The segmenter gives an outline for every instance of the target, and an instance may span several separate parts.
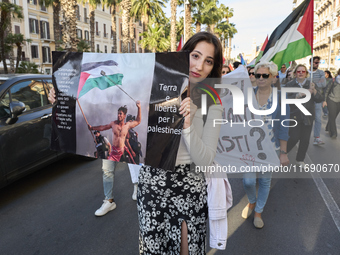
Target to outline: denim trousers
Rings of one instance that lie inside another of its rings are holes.
[[[255,210],[255,212],[260,213],[262,213],[265,205],[266,204],[270,189],[272,174],[272,172],[259,173],[253,172],[248,172],[250,173],[245,173],[243,177],[243,182],[244,188],[248,198],[249,203],[252,203],[250,204],[256,203]],[[258,193],[256,197],[256,181],[258,179],[259,184]],[[259,175],[257,179],[257,174]]]
[[[314,133],[314,137],[320,137],[321,127],[322,107],[322,103],[315,103],[315,116]]]
[[[337,132],[336,119],[340,112],[340,102],[335,102],[332,100],[328,98],[327,100],[328,110],[329,110],[328,121],[326,127],[326,131],[329,131],[329,133],[331,137],[333,136],[337,137]]]
[[[103,180],[103,185],[105,198],[106,200],[111,199],[113,199],[113,191],[114,173],[116,165],[119,162],[103,159],[102,158],[102,162]]]

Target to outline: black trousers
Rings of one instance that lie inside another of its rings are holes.
[[[329,131],[330,137],[335,136],[336,138],[337,134],[336,119],[340,111],[340,102],[335,102],[332,100],[328,98],[327,101],[328,113],[329,111],[328,117],[328,121],[326,127],[326,131]]]
[[[302,121],[297,124],[297,126],[289,128],[289,139],[287,143],[287,152],[289,152],[299,141],[298,151],[296,157],[296,161],[304,161],[308,148],[313,125],[305,125]],[[296,123],[291,121],[290,125],[292,126]]]

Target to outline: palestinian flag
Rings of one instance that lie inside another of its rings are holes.
[[[264,50],[263,55],[260,61],[272,61],[277,64],[278,67],[285,63],[311,55],[313,50],[313,28],[314,6],[313,0],[305,0],[276,28],[270,37],[266,47]]]
[[[82,65],[81,70],[80,80],[79,81],[77,97],[78,99],[94,89],[97,90],[104,90],[111,87],[118,85],[122,85],[123,74],[121,74],[118,68],[118,64],[112,60],[108,60],[106,61],[86,63]]]
[[[263,55],[263,53],[268,43],[268,34],[264,42],[258,55],[256,59],[255,64],[257,64],[259,62]]]

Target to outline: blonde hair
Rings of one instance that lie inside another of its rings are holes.
[[[278,69],[277,65],[273,62],[264,61],[259,63],[255,66],[254,70],[255,68],[254,72],[257,73],[257,70],[260,68],[268,68],[270,73],[272,76],[276,76],[278,73]]]
[[[293,72],[293,76],[296,77],[296,72],[299,67],[304,67],[306,72],[306,79],[309,75],[309,73],[307,67],[303,64],[299,64],[294,68]]]

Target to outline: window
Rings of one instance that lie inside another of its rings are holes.
[[[51,60],[50,47],[42,47],[43,63],[51,63]]]
[[[106,24],[103,24],[103,29],[104,33],[103,31],[104,35],[102,36],[107,37],[106,28]]]
[[[78,4],[76,7],[76,16],[78,21],[79,21],[81,16],[80,15],[80,9]]]
[[[99,36],[98,22],[96,22],[96,35]]]
[[[84,33],[84,39],[87,41],[89,41],[89,31],[85,30]]]
[[[106,45],[104,46],[105,52],[106,54],[107,52],[107,46]]]
[[[123,35],[122,23],[120,23],[121,36],[122,35]]]
[[[29,18],[29,25],[30,33],[33,33],[38,34],[39,32],[39,28],[38,21],[37,19]]]
[[[114,47],[112,45],[111,49],[111,53],[114,53]]]
[[[43,0],[42,5],[40,5],[40,7],[41,11],[45,11],[46,13],[47,10],[45,4],[45,0],[44,2]]]
[[[20,34],[20,26],[15,25],[14,28],[15,26],[15,34]]]
[[[88,9],[84,8],[84,22],[87,23],[88,23],[87,10]]]
[[[46,68],[45,70],[45,74],[50,75],[51,73],[51,69],[50,68]]]
[[[28,3],[33,5],[37,5],[37,0],[27,0]]]
[[[41,31],[40,30],[41,38],[47,39],[50,39],[50,35],[49,22],[44,21],[40,21],[40,25]]]
[[[76,29],[77,34],[77,38],[82,39],[82,30],[80,29]]]
[[[49,104],[45,91],[45,88],[44,83],[38,80],[28,80],[26,81],[22,81],[16,84],[10,89],[12,101],[20,101],[24,103],[27,111],[36,108]]]
[[[111,39],[113,39],[113,30],[111,25]]]
[[[38,50],[38,46],[36,45],[31,45],[31,52],[32,58],[39,58]]]
[[[100,48],[98,43],[97,45],[97,53],[101,52],[100,51]]]

